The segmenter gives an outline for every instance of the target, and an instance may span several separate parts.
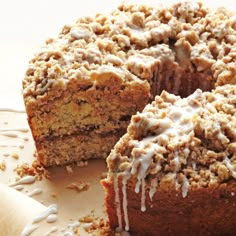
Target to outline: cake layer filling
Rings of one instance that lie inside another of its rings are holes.
[[[85,161],[91,158],[106,158],[108,153],[119,139],[125,132],[125,130],[120,130],[115,133],[95,134],[94,132],[90,132],[82,133],[74,135],[65,135],[61,137],[46,137],[36,142],[37,152],[38,157],[41,163],[47,166],[64,165],[81,161]],[[53,156],[53,158],[49,157]]]

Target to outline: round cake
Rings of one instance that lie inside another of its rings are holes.
[[[45,166],[63,165],[95,158],[107,158],[108,168],[108,176],[102,183],[106,191],[106,206],[111,228],[128,231],[135,235],[232,235],[236,234],[234,208],[236,201],[234,197],[236,185],[235,179],[236,135],[236,71],[235,67],[236,53],[236,15],[223,7],[214,11],[197,2],[180,2],[168,7],[123,4],[108,15],[98,14],[93,17],[81,17],[74,25],[65,25],[57,38],[48,40],[31,61],[23,81],[23,95],[29,123],[37,150],[38,160]],[[202,209],[203,204],[207,208],[205,215]]]
[[[94,158],[105,158],[114,145],[125,132],[132,115],[143,109],[146,104],[152,100],[164,90],[182,97],[190,96],[197,88],[208,91],[217,86],[230,83],[235,83],[235,37],[236,19],[234,14],[224,9],[210,11],[200,3],[192,2],[181,2],[169,7],[158,8],[141,5],[122,5],[108,15],[98,14],[94,17],[82,17],[73,25],[64,27],[56,39],[48,39],[46,43],[30,62],[26,75],[23,81],[23,94],[29,123],[37,149],[39,159],[45,166],[58,165]]]

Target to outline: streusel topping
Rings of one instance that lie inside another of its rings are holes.
[[[182,99],[178,96],[172,95],[164,91],[161,95],[156,97],[152,104],[147,105],[142,113],[133,116],[126,135],[122,139],[115,147],[108,159],[109,171],[115,173],[129,173],[129,175],[137,179],[136,187],[136,191],[139,192],[141,182],[145,179],[148,180],[155,179],[162,188],[182,189],[183,198],[187,195],[186,182],[193,188],[198,187],[204,187],[216,185],[236,176],[236,87],[231,85],[219,86],[212,92],[203,92],[199,89],[193,94],[186,98]]]
[[[236,19],[234,14],[222,9],[210,11],[200,3],[194,2],[183,2],[167,7],[155,7],[140,5],[121,5],[109,15],[98,14],[94,17],[82,17],[73,25],[65,25],[57,39],[47,39],[45,46],[35,56],[31,61],[23,84],[23,96],[31,95],[32,99],[43,95],[53,88],[65,90],[73,80],[77,79],[91,87],[95,82],[90,78],[94,70],[101,70],[102,65],[108,65],[111,71],[119,66],[119,71],[115,70],[118,76],[129,73],[128,77],[150,81],[156,73],[169,64],[176,65],[189,70],[205,71],[209,78],[218,85],[229,83],[235,83],[236,70],[234,65],[236,57],[235,51],[236,35]],[[124,83],[127,77],[123,77]]]

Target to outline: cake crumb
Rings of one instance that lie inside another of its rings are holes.
[[[80,181],[81,182],[73,182],[66,186],[68,187],[65,188],[75,190],[78,192],[84,191],[88,190],[90,185],[89,183]]]
[[[51,197],[56,198],[57,196],[57,195],[54,191],[52,194],[51,192]]]
[[[35,171],[38,175],[40,180],[44,177],[48,179],[50,178],[50,175],[48,170],[44,168],[44,166],[36,159],[35,159],[32,164],[32,169],[33,167]]]
[[[42,180],[43,177],[49,178],[49,172],[40,164],[38,160],[34,160],[31,165],[29,163],[25,163],[18,165],[17,166],[14,170],[17,174],[20,177],[24,177],[26,175],[37,176],[38,181],[39,180]]]
[[[84,230],[88,233],[93,234],[91,235],[102,236],[109,236],[113,235],[111,231],[110,227],[107,221],[103,219],[98,219],[100,220],[93,220],[92,222],[86,223],[83,226]]]
[[[19,154],[17,153],[12,153],[11,156],[12,157],[17,160],[19,159]]]
[[[96,217],[94,213],[96,212],[94,210],[90,210],[92,211],[88,214],[84,216],[79,218],[79,222],[82,223],[89,223],[93,222],[93,221],[98,219],[98,217]]]
[[[17,166],[14,170],[17,174],[19,177],[23,177],[27,175],[35,176],[36,175],[35,170],[31,167],[30,166],[28,163],[22,163],[24,164],[17,165]]]
[[[3,160],[0,164],[0,169],[1,171],[5,171],[6,167],[6,162],[4,161]]]
[[[83,224],[83,228],[87,233],[98,236],[110,236],[115,234],[112,234],[108,221],[103,218],[100,218],[95,215],[95,210],[91,210],[90,213],[80,218],[79,217],[79,222]]]

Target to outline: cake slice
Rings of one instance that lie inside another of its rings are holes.
[[[191,95],[183,99],[164,91],[150,104],[146,106],[142,112],[132,116],[131,122],[126,133],[115,146],[107,160],[109,170],[108,176],[102,183],[106,192],[106,207],[112,229],[130,231],[132,235],[170,235],[236,235],[236,216],[235,212],[236,200],[236,85],[227,85],[218,87],[213,92],[203,92],[198,89]]]

